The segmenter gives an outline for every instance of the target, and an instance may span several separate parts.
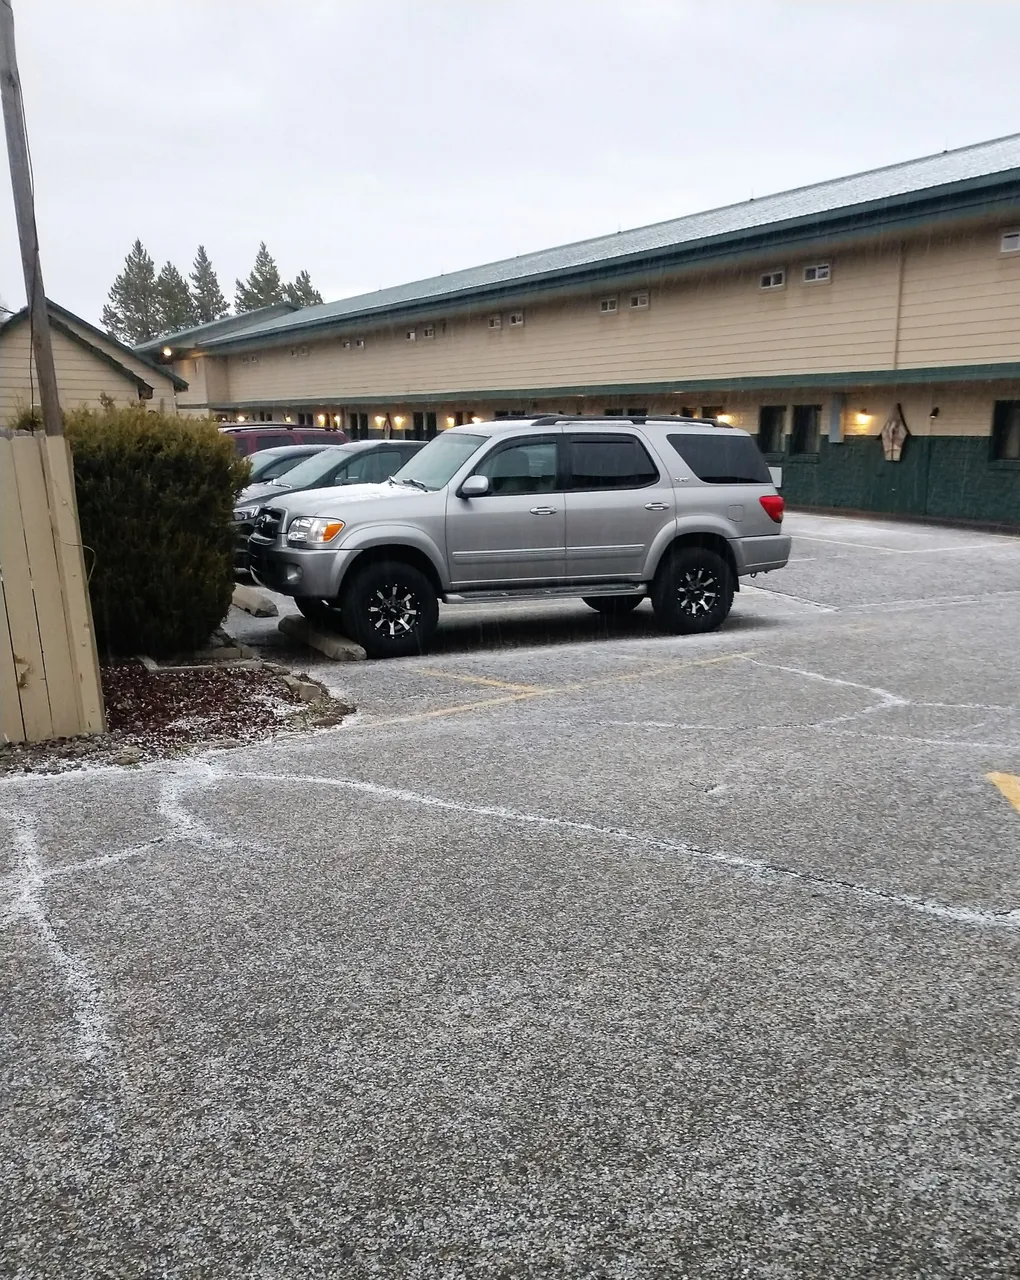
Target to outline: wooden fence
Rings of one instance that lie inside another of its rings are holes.
[[[64,437],[0,433],[0,741],[38,741],[50,738],[104,732],[104,710],[76,503],[70,450]]]

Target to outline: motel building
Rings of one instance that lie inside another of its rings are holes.
[[[173,368],[179,411],[241,422],[335,426],[352,436],[429,437],[454,424],[524,414],[692,414],[754,432],[771,466],[781,469],[783,494],[793,506],[869,511],[1020,527],[1020,134],[626,232],[550,249],[315,307],[280,305],[159,338],[137,350]],[[889,446],[901,423],[907,432],[900,449]]]

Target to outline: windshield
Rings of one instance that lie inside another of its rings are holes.
[[[282,476],[279,482],[282,487],[297,489],[316,487],[317,482],[328,472],[338,465],[343,459],[358,451],[342,446],[334,446],[325,449],[305,459]]]
[[[266,482],[283,474],[306,459],[309,455],[308,451],[300,448],[284,448],[260,451],[249,455],[251,470],[249,482],[259,481]]]
[[[488,436],[454,432],[452,431],[436,437],[412,457],[392,478],[393,483],[406,483],[410,486],[436,490],[445,486],[462,465],[486,440]]]

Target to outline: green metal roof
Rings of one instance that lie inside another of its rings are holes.
[[[441,304],[507,297],[543,283],[577,284],[745,250],[764,249],[799,237],[858,232],[928,218],[1008,206],[1020,208],[1020,133],[1003,138],[607,236],[602,236],[263,319],[233,332],[191,331],[192,344],[210,350],[283,342],[293,337],[358,321],[433,311]]]

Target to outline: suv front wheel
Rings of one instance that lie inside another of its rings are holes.
[[[369,657],[380,658],[417,655],[425,652],[438,624],[438,595],[428,578],[412,565],[398,561],[379,561],[354,572],[342,595],[341,613],[349,635],[366,650]]]
[[[668,631],[679,634],[697,634],[711,631],[719,627],[729,614],[734,594],[733,574],[725,559],[719,553],[703,547],[688,546],[669,554],[657,573],[651,593],[654,612],[660,623]]]

